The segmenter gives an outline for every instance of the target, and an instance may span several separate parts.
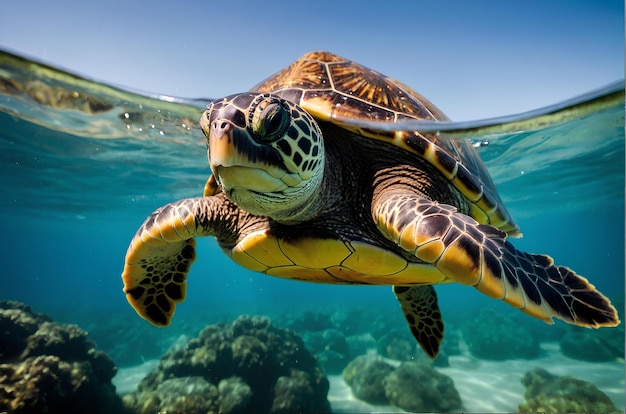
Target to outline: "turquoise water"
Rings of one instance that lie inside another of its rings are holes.
[[[194,333],[207,323],[231,319],[246,312],[275,316],[287,312],[356,310],[374,307],[405,323],[389,287],[358,287],[319,285],[277,279],[247,271],[230,262],[212,239],[198,240],[198,258],[189,275],[188,299],[179,306],[171,328],[160,330],[149,326],[135,314],[124,298],[120,276],[129,241],[146,216],[161,205],[182,198],[199,196],[209,174],[204,139],[196,123],[207,101],[192,101],[137,94],[80,78],[7,55],[0,55],[0,175],[2,194],[0,202],[3,224],[0,299],[19,300],[61,321],[77,323],[97,336],[97,324],[121,322],[124,330],[134,326],[166,341],[183,332]],[[511,215],[517,220],[525,236],[513,243],[521,250],[552,255],[556,262],[574,269],[612,299],[621,312],[624,301],[624,101],[618,85],[605,91],[598,105],[577,101],[559,108],[559,116],[548,118],[545,111],[489,124],[452,125],[446,134],[459,135],[454,129],[464,129],[477,146]],[[437,288],[444,319],[459,325],[483,308],[507,315],[520,313],[467,287],[448,285]],[[564,324],[551,327],[538,322],[535,329],[549,337]],[[127,332],[109,340],[121,344],[129,337]]]

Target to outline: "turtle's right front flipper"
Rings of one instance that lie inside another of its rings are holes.
[[[195,259],[195,237],[216,236],[222,240],[234,237],[234,229],[238,224],[236,209],[221,196],[184,199],[161,207],[150,215],[136,233],[127,250],[122,278],[127,299],[140,316],[156,326],[168,326],[174,314],[176,304],[184,301],[186,293],[186,278],[191,265]]]
[[[617,312],[608,299],[583,277],[565,267],[555,265],[549,256],[526,253],[518,250],[507,240],[505,233],[490,225],[480,224],[472,218],[458,212],[455,207],[434,202],[418,196],[392,195],[375,204],[374,217],[383,233],[401,247],[426,263],[430,263],[449,280],[472,286],[490,297],[500,299],[528,314],[552,324],[553,316],[571,324],[585,327],[616,326],[620,323]]]

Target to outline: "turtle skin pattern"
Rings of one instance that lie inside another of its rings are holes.
[[[470,217],[457,212],[455,207],[441,204],[434,204],[429,200],[415,199],[405,195],[390,196],[382,209],[377,212],[381,228],[386,229],[388,236],[395,239],[399,246],[425,262],[433,265],[456,282],[474,287],[488,296],[502,300],[528,314],[552,324],[552,316],[576,325],[596,328],[602,326],[614,326],[618,322],[616,310],[607,298],[601,294],[583,277],[578,275],[569,268],[555,265],[553,259],[547,255],[531,254],[516,249],[506,238],[506,234],[492,226],[478,223]]]

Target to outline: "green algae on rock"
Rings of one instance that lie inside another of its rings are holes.
[[[124,397],[124,404],[137,413],[168,412],[204,413],[212,411],[231,414],[248,412],[277,414],[296,412],[305,413],[330,412],[330,406],[327,399],[329,383],[323,375],[314,358],[306,349],[301,338],[291,331],[273,326],[269,318],[260,316],[240,316],[231,324],[209,325],[183,346],[173,349],[164,354],[157,369],[151,372],[140,382],[137,391]],[[192,380],[196,387],[171,388],[163,386],[173,381],[185,383]],[[187,405],[188,400],[194,400],[195,407]]]
[[[526,388],[525,395],[526,401],[518,406],[518,412],[567,413],[608,413],[619,412],[608,396],[602,392],[593,383],[569,376],[556,376],[541,368],[536,368],[527,372],[522,379],[522,383]]]
[[[462,327],[463,337],[472,355],[478,358],[492,360],[523,359],[532,359],[541,356],[541,349],[538,338],[526,323],[517,323],[517,316],[505,316],[492,310],[485,309],[472,318],[468,319]]]
[[[447,412],[460,410],[462,406],[461,399],[452,379],[448,376],[439,372],[428,364],[412,361],[406,361],[384,378],[383,383],[385,394],[391,404],[411,412]]]
[[[343,373],[344,379],[351,389],[356,398],[374,404],[387,404],[388,402],[383,386],[383,381],[386,376],[394,370],[395,368],[378,357],[370,355],[363,355],[358,357],[348,364]]]
[[[0,412],[9,412],[15,414],[39,412],[48,414],[76,412],[86,412],[98,414],[125,412],[120,398],[116,395],[114,386],[111,381],[117,370],[113,362],[101,351],[95,349],[95,343],[87,338],[87,334],[76,325],[60,324],[52,321],[50,317],[32,311],[30,307],[21,303],[12,301],[2,301],[0,305]]]
[[[439,372],[428,363],[409,361],[402,362],[400,366],[396,368],[376,355],[369,354],[360,356],[350,362],[343,372],[344,379],[351,389],[355,397],[372,404],[381,405],[389,404],[413,412],[436,412],[455,411],[461,409],[462,405],[460,396],[451,378]]]

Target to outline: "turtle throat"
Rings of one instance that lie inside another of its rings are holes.
[[[267,216],[278,222],[285,224],[294,224],[303,222],[311,219],[317,215],[320,207],[321,193],[321,184],[323,180],[323,171],[319,171],[319,173],[314,175],[309,180],[303,180],[302,185],[297,187],[291,187],[277,194],[262,194],[262,197],[270,198],[267,207],[268,212]]]
[[[295,179],[291,177],[287,179],[275,178],[276,172],[257,167],[247,166],[212,166],[214,174],[221,188],[229,199],[241,208],[257,216],[268,217],[278,222],[293,224],[309,220],[317,214],[319,208],[321,185],[323,178],[323,167],[306,179]]]

